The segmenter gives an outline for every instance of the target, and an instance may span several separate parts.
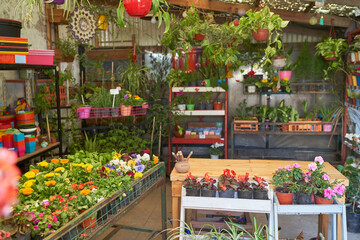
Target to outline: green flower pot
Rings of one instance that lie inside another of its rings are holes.
[[[194,110],[195,106],[195,104],[188,104],[186,105],[187,109],[188,110]]]

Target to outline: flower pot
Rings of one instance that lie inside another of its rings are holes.
[[[301,192],[297,192],[296,195],[296,204],[311,204],[312,202],[312,194],[303,193]]]
[[[352,211],[352,207],[347,207],[346,209],[347,227],[347,231],[353,233],[360,233],[360,213],[353,213]]]
[[[186,196],[200,196],[200,189],[186,188]]]
[[[285,57],[279,56],[281,57],[275,57],[273,61],[273,67],[278,68],[282,68],[286,66],[287,59]]]
[[[283,78],[291,79],[292,71],[279,71],[280,80],[285,79]]]
[[[21,33],[22,23],[21,22],[10,19],[0,19],[0,36],[7,37],[11,37],[20,38]]]
[[[266,125],[268,124],[262,123],[259,125],[259,131],[266,131]]]
[[[64,0],[44,0],[45,2],[46,3],[54,5],[60,5],[64,4]]]
[[[90,217],[84,220],[85,221],[81,223],[81,227],[85,229],[92,228],[96,227],[97,223],[96,218],[96,216],[90,216]],[[84,212],[85,212],[85,210],[81,210],[80,213],[80,214]]]
[[[276,188],[276,195],[278,199],[280,204],[283,205],[291,205],[293,201],[293,199],[294,193],[284,193],[280,192],[282,188]]]
[[[197,40],[200,41],[204,39],[205,37],[205,35],[201,34],[198,33],[197,35],[196,33],[193,39],[193,40]]]
[[[180,104],[176,106],[178,107],[178,109],[182,111],[184,111],[186,108],[186,104]]]
[[[280,128],[281,131],[285,132],[289,130],[289,129],[288,125],[281,125]]]
[[[273,131],[278,131],[278,126],[276,125],[270,125],[270,130]]]
[[[219,197],[224,198],[234,198],[235,190],[227,190],[223,191],[219,191]]]
[[[106,30],[108,25],[108,20],[106,16],[105,15],[102,15],[98,16],[97,20],[97,24],[98,30]]]
[[[51,137],[51,143],[56,143],[57,141],[56,137]]]
[[[205,110],[206,106],[204,103],[199,103],[198,105],[198,109],[201,110]]]
[[[124,116],[130,116],[131,114],[131,112],[132,106],[128,106],[122,105],[121,108],[121,115]]]
[[[315,195],[315,204],[323,204],[321,205],[326,204],[333,204],[333,200],[331,200]]]
[[[77,108],[77,115],[79,119],[86,119],[90,117],[91,106],[83,106],[85,107],[81,107]]]
[[[267,40],[269,36],[269,32],[268,29],[259,29],[255,32],[256,31],[252,31],[252,35],[254,39],[254,40],[259,41],[265,41]]]
[[[360,86],[360,76],[356,76],[356,80],[357,86]]]
[[[323,131],[326,132],[331,132],[332,130],[333,125],[331,124],[324,124],[323,127]]]
[[[351,52],[350,55],[351,62],[356,62],[356,59],[355,52]]]
[[[201,196],[204,197],[216,197],[216,190],[210,190],[205,188],[204,190],[204,187],[201,191]]]
[[[119,117],[120,115],[120,108],[112,108],[110,111],[111,116],[114,117]]]
[[[210,158],[213,159],[219,159],[219,155],[214,155],[210,154]]]
[[[185,134],[185,131],[183,131],[182,135],[181,133],[180,135],[178,131],[174,131],[173,134],[176,138],[183,138]]]
[[[223,83],[226,83],[226,79],[219,79],[218,82],[217,86],[219,86]]]
[[[186,104],[187,111],[188,110],[194,110],[195,106],[195,104]]]
[[[253,193],[254,199],[266,199],[264,200],[268,199],[268,191],[266,190],[254,190]]]
[[[181,162],[176,162],[175,166],[175,170],[180,173],[185,173],[189,171],[190,167],[190,165],[188,161],[185,161]]]
[[[124,7],[125,9],[128,14],[133,17],[145,17],[146,15],[150,10],[152,1],[150,0],[125,0],[123,1]]]
[[[214,109],[212,110],[222,110],[222,102],[215,102],[214,105]]]
[[[189,86],[197,86],[197,82],[195,81],[191,81],[190,83],[189,81]]]
[[[262,87],[261,90],[261,92],[268,92],[269,91],[269,87]]]
[[[252,85],[251,86],[247,86],[247,91],[250,93],[255,93],[256,91],[256,86]]]
[[[211,87],[211,84],[210,79],[206,79],[202,81],[204,81],[204,86],[209,87]]]
[[[335,55],[333,56],[328,58],[324,57],[326,59],[324,60],[331,61],[332,61],[336,59]]]
[[[213,110],[214,109],[214,105],[211,103],[207,104],[206,105],[206,110]]]
[[[248,189],[250,190],[240,190],[236,191],[238,192],[238,198],[245,199],[252,199],[253,197],[253,193],[252,189]]]

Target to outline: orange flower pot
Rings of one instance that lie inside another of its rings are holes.
[[[283,193],[276,191],[276,194],[280,204],[283,205],[291,205],[293,201],[293,199],[294,193]]]
[[[315,194],[315,204],[333,204],[333,200],[331,200],[317,196]]]
[[[214,110],[222,110],[222,102],[215,102],[214,105]]]
[[[84,220],[85,221],[81,223],[81,227],[85,229],[92,228],[96,227],[97,225],[96,216],[92,217],[94,216],[90,216],[90,217]],[[81,209],[80,214],[84,212],[86,210],[82,210]]]
[[[130,116],[131,114],[131,112],[132,106],[128,106],[122,105],[121,108],[121,115],[124,116]]]

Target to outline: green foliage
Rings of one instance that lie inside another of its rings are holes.
[[[278,168],[273,174],[272,178],[270,182],[273,185],[277,188],[281,188],[281,192],[289,193],[293,193],[297,191],[297,181],[302,179],[302,170],[293,166],[288,165],[284,168]]]
[[[235,120],[252,120],[255,114],[254,115],[255,106],[247,107],[247,102],[245,98],[242,103],[241,101],[238,106],[239,106],[236,110],[236,115],[233,116]]]
[[[186,100],[186,104],[188,105],[195,104],[197,101],[197,97],[193,94],[189,94],[188,96],[187,94]]]
[[[73,58],[78,52],[78,47],[81,43],[75,39],[73,35],[68,35],[67,37],[62,39],[58,39],[55,41],[57,48],[59,48],[63,56],[66,57],[72,56]]]
[[[150,95],[149,94],[150,99],[157,100],[157,99],[166,98],[168,95],[168,82],[166,77],[170,71],[171,67],[171,60],[168,56],[164,55],[163,55],[158,59],[151,54],[149,56],[150,60],[151,68],[148,72],[149,85]]]
[[[266,105],[263,106],[259,107],[258,107],[257,111],[257,115],[260,122],[265,123],[265,122],[268,117],[269,112],[270,108]]]
[[[171,69],[170,73],[168,74],[165,81],[169,83],[169,87],[177,87],[181,86],[184,81],[185,81],[186,77],[186,73],[180,69]]]
[[[104,87],[100,87],[102,88],[96,88],[94,93],[90,99],[90,105],[95,108],[99,108],[110,107],[112,106],[112,96],[108,90]]]
[[[209,104],[210,104],[211,100],[211,99],[214,95],[214,93],[210,91],[202,93],[203,96],[206,103]]]
[[[89,152],[96,152],[98,151],[98,147],[96,139],[96,136],[93,138],[92,139],[88,137],[87,133],[85,131],[84,136],[84,146],[83,150]]]
[[[326,122],[330,122],[333,118],[334,112],[335,112],[335,108],[332,106],[331,106],[328,108],[323,104],[320,109],[320,110],[322,117],[322,121]]]
[[[135,63],[134,62],[130,62],[130,64],[122,70],[120,82],[121,86],[133,94],[137,94],[141,96],[144,96],[146,92],[146,89],[148,89],[148,80],[146,76],[148,73],[149,68],[144,66],[139,66]]]

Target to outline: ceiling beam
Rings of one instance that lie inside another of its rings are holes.
[[[219,11],[232,13],[236,13],[240,9],[244,9],[245,11],[256,8],[249,6],[251,5],[239,4],[235,4],[229,3],[210,0],[167,0],[168,4],[178,5],[188,7],[195,6],[193,7],[214,11]],[[276,10],[272,9],[273,12],[281,16],[282,19],[296,22],[309,23],[309,19],[315,14],[310,13],[296,12],[281,10]],[[334,19],[334,25],[338,27],[345,27],[347,28],[351,20],[350,18],[336,16],[330,15],[324,15],[324,25],[331,25],[331,19]]]

